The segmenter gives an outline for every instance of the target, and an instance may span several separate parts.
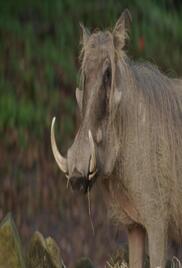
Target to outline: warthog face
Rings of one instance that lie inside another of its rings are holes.
[[[54,125],[55,119],[53,119],[51,130],[51,143],[55,159],[61,170],[65,173],[73,188],[87,192],[93,184],[98,174],[103,175],[110,175],[113,171],[116,161],[119,147],[117,133],[113,126],[118,105],[121,99],[121,92],[118,88],[119,80],[117,66],[117,50],[123,48],[126,35],[126,21],[129,17],[128,11],[124,11],[116,24],[113,32],[107,31],[103,32],[99,31],[95,33],[91,34],[82,26],[83,36],[82,62],[81,71],[81,83],[82,89],[76,89],[76,97],[80,111],[81,117],[81,124],[72,146],[68,150],[66,159],[62,157],[57,148],[54,135]]]

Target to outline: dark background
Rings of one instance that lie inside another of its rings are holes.
[[[79,71],[80,33],[79,22],[83,22],[90,30],[112,28],[125,7],[129,8],[133,18],[130,35],[128,53],[131,58],[141,61],[146,60],[158,65],[164,72],[173,77],[179,77],[182,73],[182,5],[180,0],[145,0],[115,0],[111,1],[95,0],[90,1],[78,0],[49,0],[39,1],[7,0],[0,2],[0,220],[4,217],[8,211],[12,213],[25,247],[33,232],[38,229],[46,236],[50,235],[59,243],[65,263],[70,267],[79,256],[90,256],[98,267],[103,267],[106,261],[121,243],[120,229],[107,221],[107,215],[102,198],[96,185],[91,193],[92,215],[95,228],[95,235],[93,235],[88,211],[87,198],[66,188],[66,181],[56,164],[53,158],[50,145],[50,126],[53,115],[57,117],[57,138],[63,154],[73,140],[79,121],[78,112],[74,95],[79,81]]]

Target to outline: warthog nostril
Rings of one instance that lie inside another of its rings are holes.
[[[90,190],[93,183],[84,177],[71,177],[70,180],[71,185],[73,189],[74,190],[81,191],[85,193],[89,192],[87,191]]]

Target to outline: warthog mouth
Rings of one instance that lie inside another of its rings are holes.
[[[82,191],[80,192],[88,193],[91,189],[96,179],[96,174],[97,176],[98,172],[96,161],[96,155],[94,142],[92,134],[90,130],[88,132],[88,137],[90,148],[90,157],[87,175],[77,174],[76,176],[72,174],[70,176],[69,172],[68,165],[69,158],[64,158],[58,150],[55,139],[54,128],[55,120],[55,116],[52,121],[51,128],[51,143],[53,154],[57,163],[60,168],[64,173],[67,179],[68,180],[67,185],[71,184],[73,190]]]
[[[85,194],[89,192],[91,189],[93,185],[96,180],[96,177],[95,177],[91,180],[86,179],[88,178],[83,178],[82,177],[78,178],[74,179],[74,178],[70,180],[70,184],[71,184],[73,190],[81,192]]]

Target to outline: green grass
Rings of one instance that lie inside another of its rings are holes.
[[[9,0],[0,2],[0,134],[11,127],[23,136],[24,131],[28,131],[33,136],[43,137],[45,132],[49,129],[51,119],[53,115],[57,115],[63,123],[61,130],[65,138],[73,134],[74,126],[75,102],[73,98],[75,89],[79,78],[78,74],[79,64],[78,58],[80,46],[79,42],[80,36],[79,21],[83,22],[92,30],[98,27],[102,29],[112,27],[123,9],[128,7],[133,15],[133,21],[130,34],[129,53],[132,58],[149,60],[158,65],[164,70],[174,76],[181,75],[181,62],[180,57],[182,50],[182,9],[176,8],[170,5],[170,1],[166,0],[156,1],[131,0],[115,1],[110,0],[106,2],[95,0],[91,1],[57,0],[52,1],[48,0],[40,1]],[[140,47],[140,40],[144,39],[144,46],[142,50]],[[22,137],[19,141],[21,145]]]

